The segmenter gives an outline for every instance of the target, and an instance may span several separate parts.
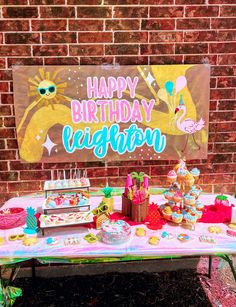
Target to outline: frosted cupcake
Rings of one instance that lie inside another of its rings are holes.
[[[184,215],[184,218],[187,224],[195,224],[197,220],[197,215],[196,215],[193,213],[188,213]]]
[[[189,205],[194,205],[195,203],[195,199],[194,195],[192,195],[189,193],[185,195],[184,198],[184,204]]]
[[[185,169],[179,168],[177,172],[177,175],[178,179],[183,180],[186,175],[187,175],[188,171]]]
[[[175,212],[173,212],[172,215],[172,221],[176,223],[181,223],[183,218],[183,214],[179,211]]]
[[[172,210],[170,206],[167,206],[167,208],[166,206],[162,212],[163,213],[163,217],[167,219],[167,220],[171,220],[172,214]]]
[[[204,207],[204,206],[201,201],[197,200],[195,204],[197,210],[199,211],[203,211]]]
[[[193,179],[197,181],[199,179],[200,171],[200,170],[196,168],[193,168],[190,172],[190,174],[195,178]]]
[[[184,181],[187,186],[190,187],[194,184],[194,179],[193,175],[192,175],[189,173],[187,173],[184,178]]]
[[[174,194],[174,202],[177,203],[181,201],[183,197],[183,196],[180,190],[179,191],[175,191]]]
[[[177,175],[175,171],[173,170],[172,170],[168,172],[167,177],[168,181],[171,183],[175,182],[177,178]]]
[[[168,200],[173,200],[174,194],[174,193],[167,190],[167,191],[164,192],[164,197]]]

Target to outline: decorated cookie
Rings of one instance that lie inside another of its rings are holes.
[[[178,235],[177,238],[178,240],[182,242],[186,242],[190,240],[190,236],[186,234],[182,233]]]
[[[46,241],[47,245],[53,246],[58,244],[59,242],[59,240],[57,238],[53,237],[49,237],[49,239],[48,237]]]
[[[22,244],[26,246],[30,246],[34,245],[38,243],[38,238],[36,237],[27,237],[22,240]]]
[[[5,243],[5,239],[2,237],[0,237],[0,245],[3,245]]]
[[[148,243],[152,245],[158,245],[160,240],[157,236],[153,236],[149,238]]]
[[[89,243],[94,243],[98,241],[98,237],[91,233],[86,234],[84,237],[83,237],[85,241],[87,241]]]
[[[79,238],[77,237],[68,237],[68,238],[64,240],[64,242],[65,246],[72,245],[76,245],[80,244]]]
[[[232,223],[228,225],[229,228],[235,230],[236,230],[236,224]]]
[[[173,239],[174,237],[174,235],[165,231],[163,232],[162,233],[161,237],[167,239]]]
[[[136,228],[135,235],[136,233],[136,236],[142,237],[146,236],[146,232],[145,228]]]
[[[231,236],[236,237],[236,231],[234,230],[229,229],[226,231],[227,235]]]
[[[216,243],[213,237],[205,236],[207,235],[203,235],[199,237],[199,241],[201,242],[208,243]]]
[[[211,233],[221,234],[222,232],[222,228],[218,226],[210,226],[209,228],[208,226],[208,231]]]

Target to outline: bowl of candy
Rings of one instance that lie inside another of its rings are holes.
[[[15,208],[9,208],[1,210],[0,211],[0,229],[9,229],[18,227],[24,225],[26,221],[26,217],[27,213],[26,212],[23,208],[17,207]]]

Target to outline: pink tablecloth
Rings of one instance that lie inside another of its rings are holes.
[[[99,242],[90,244],[83,240],[83,236],[89,231],[95,234],[99,231],[93,229],[89,229],[82,227],[73,227],[59,228],[47,230],[45,236],[39,235],[39,243],[33,246],[27,247],[23,245],[20,241],[8,241],[8,236],[14,234],[19,234],[23,232],[23,227],[16,228],[8,230],[0,230],[0,236],[5,238],[5,244],[0,246],[0,265],[1,259],[6,258],[14,259],[19,258],[65,257],[70,258],[118,257],[131,256],[149,256],[162,257],[181,256],[219,254],[236,254],[236,238],[226,235],[227,225],[222,224],[218,224],[223,230],[222,234],[214,235],[209,233],[207,229],[211,224],[197,223],[195,231],[185,229],[180,226],[175,226],[167,224],[160,230],[154,231],[147,229],[147,236],[139,238],[135,234],[135,228],[141,226],[132,226],[132,234],[130,239],[127,243],[119,245],[110,245]],[[31,206],[35,208],[40,212],[43,201],[43,197],[21,197],[12,199],[5,203],[3,208],[18,207],[26,207]],[[80,244],[75,246],[64,246],[64,238],[75,236],[80,238]],[[214,202],[215,195],[203,195],[199,198],[204,204],[208,205]],[[216,243],[204,243],[199,241],[200,235],[205,235],[214,237]],[[160,242],[157,246],[148,244],[148,238],[155,235],[161,238]],[[55,246],[50,246],[46,244],[47,237],[57,237],[59,240],[59,244]],[[177,240],[177,235],[184,232],[190,236],[190,240],[184,243]],[[161,204],[165,202],[163,195],[153,195],[150,200]],[[174,238],[170,240],[161,237],[163,230],[173,234]],[[101,197],[91,197],[92,207],[97,206],[101,200]],[[115,199],[115,209],[119,210],[120,206],[121,198],[117,196]],[[236,204],[236,200],[232,197],[229,197],[231,203]]]

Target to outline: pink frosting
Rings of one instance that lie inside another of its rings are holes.
[[[168,176],[171,177],[176,177],[177,175],[175,171],[173,170],[172,170],[168,172]]]

